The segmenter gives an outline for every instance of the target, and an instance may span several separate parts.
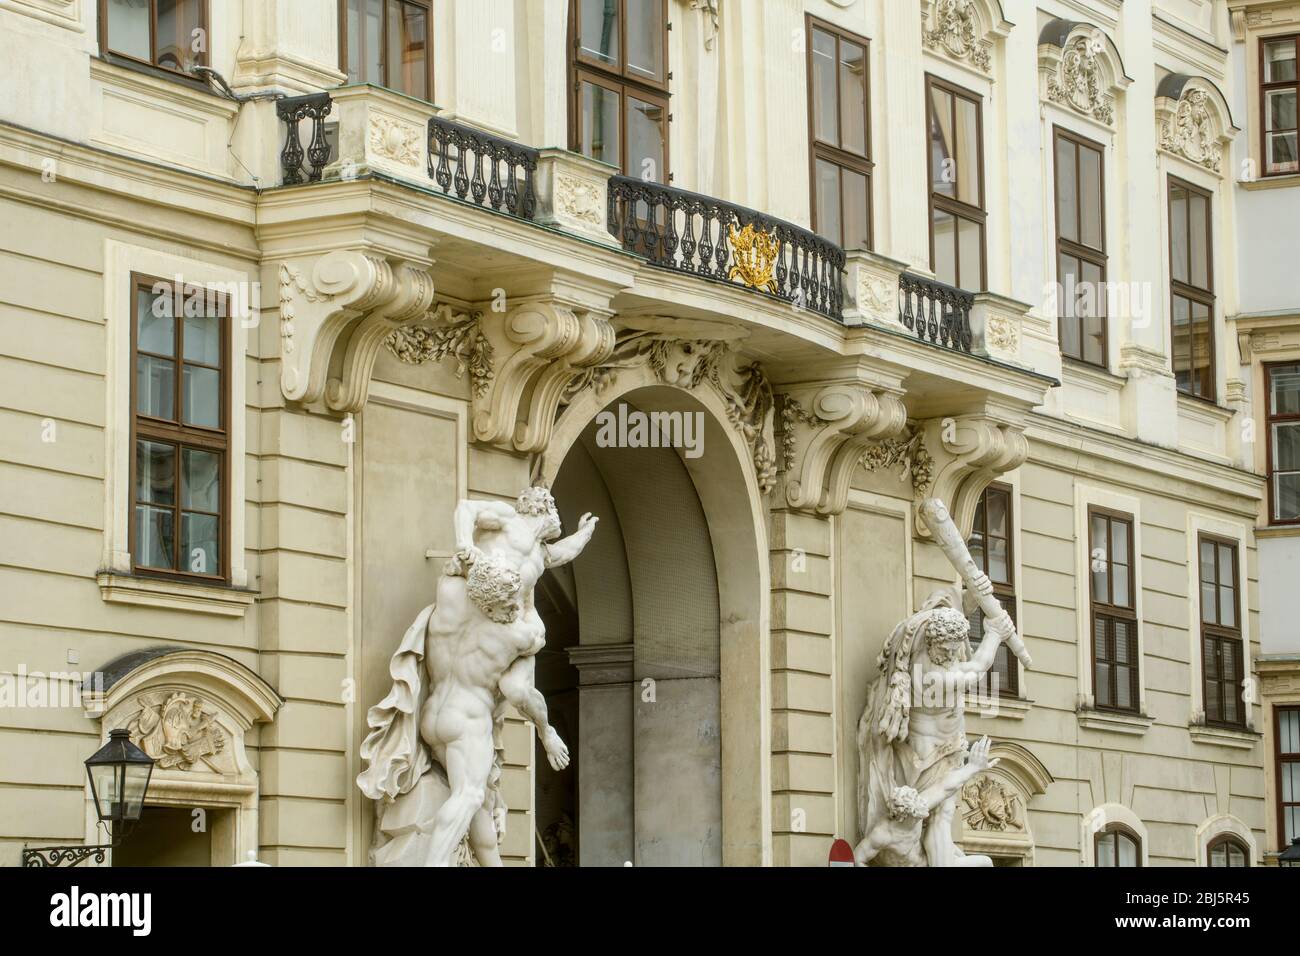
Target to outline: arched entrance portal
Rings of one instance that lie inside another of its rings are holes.
[[[660,385],[635,387],[634,383],[604,409],[612,413],[665,412],[692,416],[701,440],[697,457],[679,448],[612,446],[600,436],[599,403],[570,407],[559,421],[541,477],[551,485],[566,529],[588,510],[602,518],[596,536],[577,562],[548,574],[538,589],[538,605],[547,625],[547,646],[538,662],[537,683],[548,699],[552,722],[569,743],[574,762],[557,774],[537,752],[535,798],[539,865],[680,865],[761,864],[770,858],[766,758],[766,545],[757,490],[743,456],[748,452],[704,397]]]

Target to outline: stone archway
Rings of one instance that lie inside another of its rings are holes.
[[[606,533],[574,567],[572,578],[554,580],[555,604],[571,600],[580,622],[574,635],[561,623],[552,634],[577,670],[579,710],[606,733],[604,741],[578,727],[578,764],[586,763],[591,805],[602,807],[577,822],[587,834],[587,859],[598,862],[688,863],[759,865],[771,860],[769,757],[767,547],[763,500],[752,464],[752,449],[731,426],[724,401],[708,386],[686,389],[668,386],[650,369],[624,370],[615,387],[580,392],[558,420],[537,478],[554,489],[567,527],[584,511],[602,512]],[[702,454],[690,458],[678,450],[600,448],[594,440],[596,414],[622,403],[635,410],[697,415],[702,423]],[[682,785],[665,789],[664,782],[675,777]],[[694,842],[694,860],[685,848]]]

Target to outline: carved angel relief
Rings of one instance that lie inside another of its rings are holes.
[[[1105,89],[1105,73],[1101,52],[1101,41],[1093,37],[1079,36],[1063,52],[1059,73],[1048,81],[1047,97],[1054,102],[1069,106],[1108,125],[1114,121],[1114,99]]]
[[[142,696],[137,700],[140,708],[126,725],[133,742],[155,760],[158,768],[163,770],[178,769],[183,771],[206,769],[218,773],[228,773],[233,769],[228,758],[226,734],[216,722],[215,714],[206,708],[201,698],[178,692],[153,696]]]
[[[1221,170],[1223,151],[1215,131],[1207,92],[1193,88],[1179,102],[1173,117],[1162,122],[1160,133],[1160,148],[1179,155],[1216,173]]]
[[[923,40],[926,47],[933,50],[942,50],[954,59],[968,61],[983,73],[990,73],[992,69],[991,53],[993,45],[979,35],[979,20],[975,7],[975,0],[937,0],[932,17],[933,26],[923,32]]]

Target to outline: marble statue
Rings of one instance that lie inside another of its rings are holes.
[[[453,518],[457,551],[447,563],[437,583],[434,603],[420,612],[391,659],[392,690],[367,716],[370,731],[361,748],[363,767],[356,783],[376,804],[375,840],[370,857],[375,865],[452,866],[469,854],[479,866],[499,866],[506,811],[500,792],[500,732],[506,706],[512,705],[535,725],[550,765],[559,771],[569,764],[568,748],[549,723],[545,699],[534,685],[534,658],[545,644],[545,630],[534,604],[534,587],[545,570],[574,561],[590,540],[598,519],[586,513],[574,534],[560,540],[561,526],[552,495],[543,487],[526,488],[514,503],[460,500]]]
[[[951,829],[958,793],[971,778],[991,766],[986,739],[969,748],[965,733],[965,699],[993,665],[999,643],[1006,642],[1027,668],[1031,662],[1012,621],[996,600],[989,578],[977,568],[942,502],[932,498],[921,503],[920,512],[939,546],[957,569],[967,588],[953,586],[936,589],[917,612],[894,628],[878,659],[879,675],[873,683],[857,731],[860,760],[858,791],[859,840],[854,857],[858,866],[989,866],[989,857],[965,855],[953,842]],[[983,612],[984,633],[973,653],[969,643],[969,616],[977,607]]]

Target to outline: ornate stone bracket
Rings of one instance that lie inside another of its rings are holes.
[[[406,364],[417,365],[450,357],[455,358],[457,378],[469,375],[473,397],[481,398],[486,395],[493,377],[493,348],[482,331],[480,311],[459,311],[444,302],[430,312],[426,321],[432,320],[438,324],[419,324],[399,327],[390,333],[384,344],[396,358]]]
[[[339,250],[309,261],[285,260],[278,267],[281,355],[281,386],[286,399],[311,403],[323,397],[330,409],[356,413],[365,403],[373,364],[383,343],[397,327],[426,315],[433,301],[434,283],[424,264],[384,258],[350,250]]]
[[[1172,155],[1177,156],[1218,174],[1222,171],[1223,159],[1237,130],[1232,123],[1228,104],[1215,84],[1206,78],[1181,74],[1170,74],[1159,83],[1155,104],[1159,148]]]
[[[995,41],[1008,35],[1012,24],[1005,20],[998,0],[921,0],[923,21],[922,40],[925,48],[972,67],[983,74],[991,75],[993,71],[992,56]]]
[[[933,481],[928,495],[946,501],[954,521],[965,538],[971,533],[975,511],[980,497],[988,484],[1001,474],[1019,467],[1028,456],[1028,444],[1023,432],[1023,425],[1013,420],[1000,420],[983,413],[927,420],[922,425],[925,447],[933,459]],[[928,538],[930,533],[923,520],[915,523],[918,537]]]
[[[1038,56],[1042,99],[1067,108],[1111,128],[1115,126],[1115,107],[1117,96],[1133,82],[1124,72],[1123,65],[1114,42],[1099,28],[1091,24],[1057,18],[1049,22],[1040,33]]]
[[[900,392],[859,382],[785,388],[781,395],[781,445],[786,500],[790,507],[825,514],[841,514],[846,507],[851,478],[870,442],[898,435],[905,426],[907,417]]]

